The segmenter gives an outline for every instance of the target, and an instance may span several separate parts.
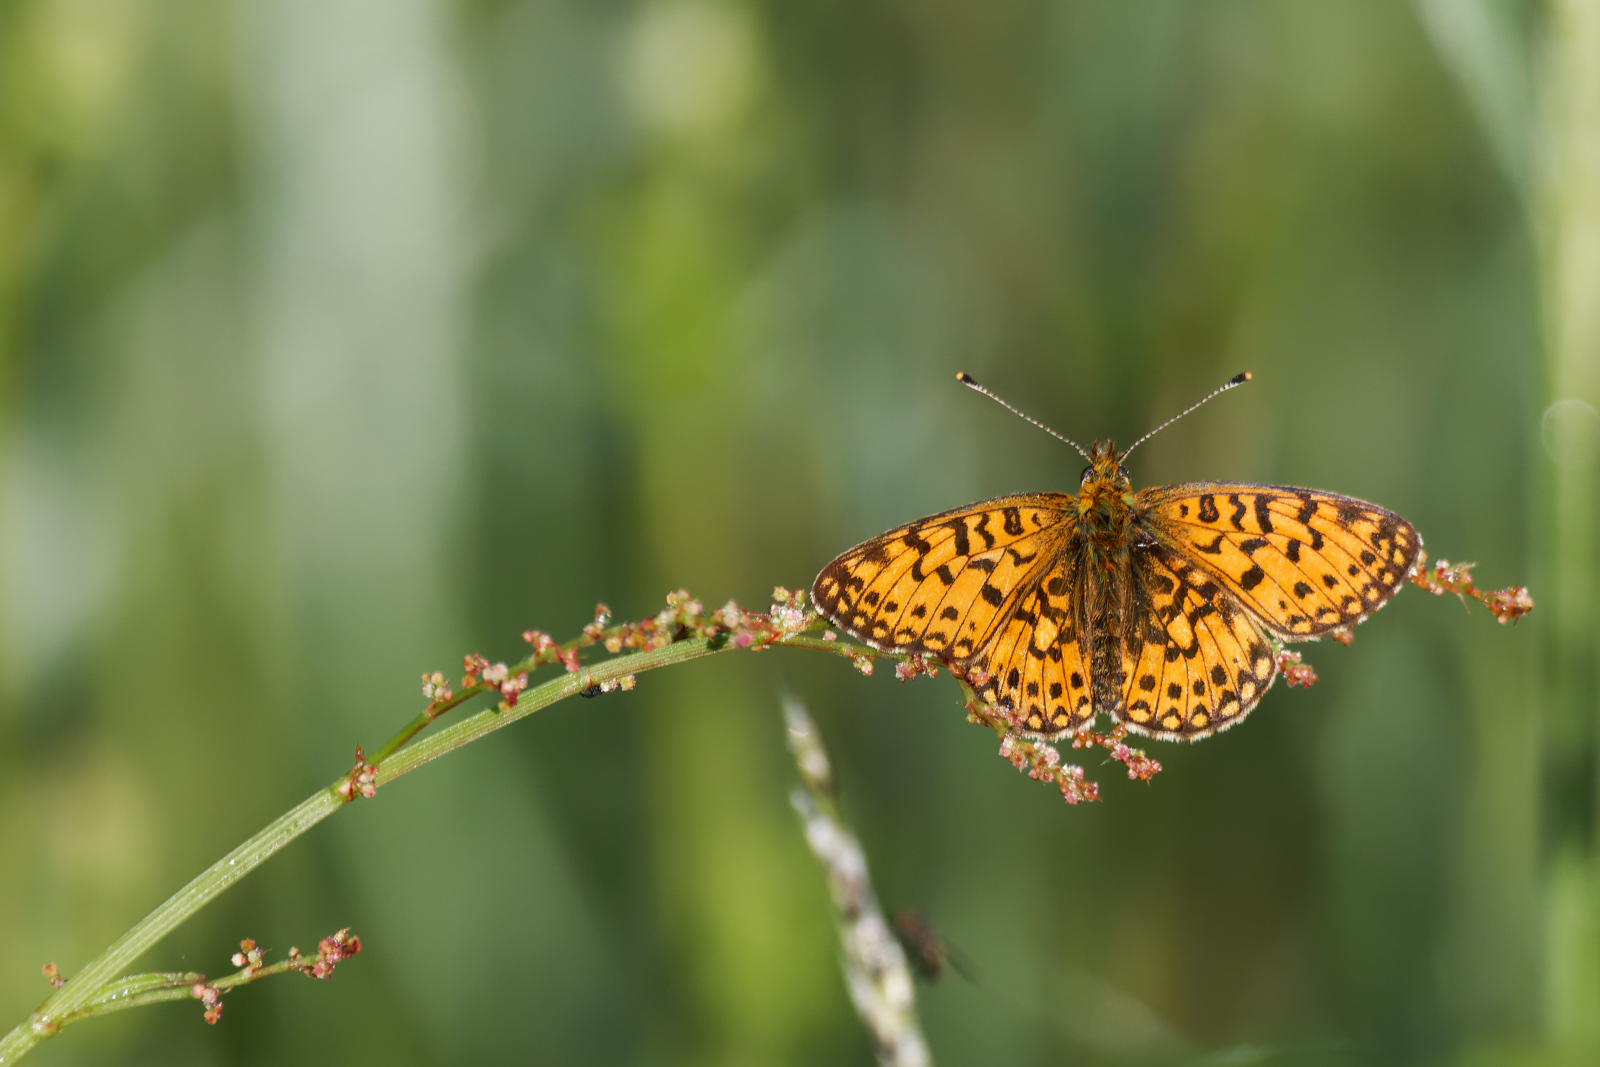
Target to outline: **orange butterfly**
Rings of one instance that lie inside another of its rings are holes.
[[[1086,727],[1099,713],[1153,738],[1196,740],[1237,723],[1258,703],[1278,674],[1276,642],[1312,639],[1362,621],[1395,593],[1417,562],[1423,545],[1415,528],[1393,512],[1350,497],[1302,488],[1241,483],[1192,483],[1133,491],[1124,459],[1174,418],[1120,452],[1107,440],[1088,452],[1029,418],[1088,458],[1078,494],[1040,493],[999,497],[918,520],[853,547],[824,568],[813,585],[814,603],[837,626],[876,649],[934,656],[964,670],[985,700],[1012,709],[1029,735],[1051,740]],[[1242,373],[1199,403],[1251,378]],[[1011,408],[967,376],[957,379]]]

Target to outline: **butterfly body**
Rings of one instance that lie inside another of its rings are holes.
[[[1011,708],[1025,733],[1050,739],[1084,728],[1102,713],[1140,733],[1171,739],[1198,739],[1238,722],[1257,704],[1277,675],[1274,641],[1306,640],[1360,622],[1396,591],[1420,556],[1421,538],[1405,519],[1360,500],[1315,490],[1244,483],[1197,483],[1134,491],[1122,457],[1110,441],[1093,447],[1077,494],[1041,493],[1000,497],[910,523],[850,549],[823,569],[812,595],[820,610],[843,629],[877,649],[932,655],[964,669],[984,699]]]

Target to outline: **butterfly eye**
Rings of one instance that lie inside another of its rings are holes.
[[[1080,478],[1080,484],[1087,483],[1094,474],[1094,467],[1091,465],[1085,467],[1082,472]]]
[[[1119,479],[1126,481],[1131,481],[1131,477],[1126,467],[1119,465],[1118,470]]]

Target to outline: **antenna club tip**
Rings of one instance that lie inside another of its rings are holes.
[[[1237,385],[1252,380],[1253,376],[1250,372],[1242,372],[1230,380],[1230,385]]]
[[[976,380],[962,370],[956,373],[956,381],[969,385],[977,385]]]

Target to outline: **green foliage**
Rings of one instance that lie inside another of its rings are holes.
[[[940,982],[921,1004],[930,1048],[941,1063],[1175,1062],[1560,1064],[1592,1057],[1597,977],[1594,749],[1594,466],[1552,466],[1539,427],[1552,400],[1597,401],[1592,356],[1552,360],[1552,300],[1594,283],[1552,251],[1551,144],[1595,148],[1529,87],[1549,61],[1516,4],[1441,30],[1442,3],[761,4],[728,0],[229,5],[203,0],[22,0],[0,12],[0,1027],[22,1018],[48,993],[42,963],[71,974],[160,900],[420,710],[416,678],[471,650],[514,661],[522,630],[576,633],[603,599],[624,619],[652,613],[668,588],[757,605],[776,582],[799,587],[842,548],[910,518],[1005,491],[1075,487],[1078,458],[951,381],[964,368],[1071,437],[1132,439],[1243,368],[1256,381],[1163,432],[1135,457],[1139,485],[1217,477],[1314,485],[1374,500],[1415,522],[1433,555],[1478,561],[1484,583],[1560,590],[1572,613],[1500,628],[1409,589],[1344,647],[1317,647],[1315,689],[1277,688],[1242,727],[1197,746],[1149,748],[1165,769],[1148,785],[1090,763],[1105,803],[1071,808],[1001,764],[946,677],[900,686],[822,655],[723,656],[553,709],[409,777],[295,843],[159,947],[140,966],[221,974],[241,937],[273,950],[351,925],[367,949],[328,985],[279,979],[238,993],[215,1028],[191,1005],[122,1013],[46,1043],[38,1063],[147,1058],[275,1063],[306,1049],[363,1062],[870,1063],[871,1051],[840,984],[824,889],[786,804],[793,778],[773,692],[787,681],[815,712],[886,910],[914,906],[978,964],[982,983]],[[1550,47],[1584,41],[1586,0],[1564,0]]]

